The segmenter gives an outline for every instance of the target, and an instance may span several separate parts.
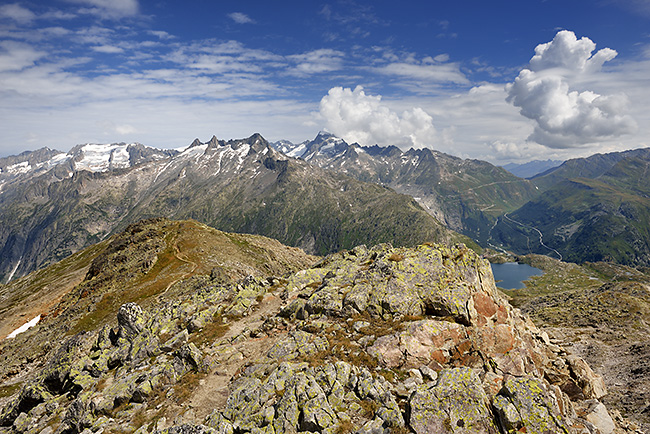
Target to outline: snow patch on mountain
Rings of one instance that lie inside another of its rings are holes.
[[[39,315],[15,330],[7,336],[6,335],[6,339],[12,339],[16,337],[17,335],[26,331],[30,328],[36,325],[40,321],[41,317],[40,313]]]
[[[178,159],[185,159],[198,158],[202,156],[206,151],[208,147],[208,144],[201,144],[203,145],[193,146],[186,149],[178,156]]]
[[[296,147],[296,148],[285,154],[293,158],[301,158],[304,154],[306,152],[307,148],[305,144],[301,144]]]
[[[12,279],[16,272],[22,261],[22,257],[21,257],[16,264],[10,273],[6,281],[6,283],[9,283]]]
[[[51,159],[39,164],[39,167],[46,167],[44,168],[49,169],[67,161],[71,158],[68,154],[64,153],[60,153],[52,157]]]
[[[88,170],[94,172],[103,172],[113,168],[126,168],[130,167],[130,156],[127,149],[129,145],[125,144],[113,144],[109,145],[97,144],[87,144],[79,148],[76,153],[74,164],[77,170]]]
[[[213,156],[211,156],[211,160],[217,157],[217,170],[212,173],[212,176],[218,175],[229,162],[236,161],[237,166],[236,167],[235,172],[239,172],[244,162],[245,158],[248,154],[252,146],[245,144],[237,148],[230,146],[220,146]],[[203,165],[207,167],[209,166],[213,167],[215,165],[206,161]]]
[[[248,154],[250,150],[251,146],[249,145],[245,145],[236,150],[236,156],[238,159],[238,164],[236,169],[236,173],[240,171],[243,164],[245,158]]]
[[[32,166],[26,161],[19,163],[7,167],[6,170],[8,173],[13,175],[26,173],[32,170]]]

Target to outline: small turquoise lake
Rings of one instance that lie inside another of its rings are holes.
[[[526,264],[522,264],[514,262],[508,262],[501,264],[491,264],[493,275],[497,286],[504,289],[520,289],[524,287],[524,283],[522,282],[533,276],[542,275],[543,271],[537,268],[532,267]]]

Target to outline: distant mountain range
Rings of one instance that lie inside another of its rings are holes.
[[[82,145],[65,154],[46,149],[0,160],[0,281],[7,281],[57,261],[120,230],[141,219],[161,216],[176,219],[192,218],[222,230],[266,235],[317,254],[324,254],[364,244],[390,242],[396,245],[413,245],[427,241],[470,240],[453,233],[428,214],[409,196],[397,194],[391,189],[320,169],[303,161],[289,158],[273,149],[262,136],[256,134],[244,140],[221,141],[214,138],[205,144],[197,140],[184,150],[159,150],[136,144]]]
[[[533,184],[487,162],[476,160],[462,159],[427,148],[403,151],[394,146],[383,147],[375,146],[369,147],[346,143],[344,140],[322,131],[314,140],[294,145],[286,141],[275,143],[276,149],[324,169],[356,178],[362,181],[385,185],[400,193],[412,196],[432,215],[452,229],[483,243],[487,241],[490,229],[498,216],[518,208],[538,194]]]
[[[501,166],[508,171],[516,176],[523,178],[530,178],[559,166],[564,162],[560,160],[549,160],[536,160],[521,164],[511,163]]]

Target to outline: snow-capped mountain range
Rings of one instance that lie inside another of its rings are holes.
[[[357,245],[389,241],[399,245],[420,241],[450,239],[450,232],[407,197],[388,189],[323,170],[302,160],[291,158],[273,148],[261,135],[256,134],[246,139],[223,141],[214,137],[208,142],[194,141],[190,146],[176,150],[161,150],[137,144],[79,145],[66,154],[46,149],[0,160],[0,282],[18,277],[68,256],[82,248],[100,241],[140,219],[165,216],[174,219],[194,219],[226,231],[253,233],[269,236],[312,253],[324,254]],[[394,231],[395,219],[402,221],[399,234]]]
[[[21,175],[33,175],[46,172],[57,166],[62,166],[69,169],[68,173],[71,177],[74,171],[85,170],[92,172],[104,172],[110,170],[128,168],[141,163],[149,161],[161,160],[179,154],[178,150],[165,150],[149,147],[136,143],[131,144],[121,143],[114,144],[85,144],[76,146],[66,153],[46,148],[32,152],[26,152],[17,156],[0,159],[0,179],[6,179]]]
[[[300,158],[306,161],[310,161],[315,155],[320,154],[327,156],[329,158],[333,158],[341,154],[347,150],[349,146],[344,140],[333,135],[327,132],[320,131],[314,140],[302,142],[298,144],[294,144],[287,140],[283,140],[272,143],[272,146],[281,152],[293,158]]]
[[[163,150],[136,144],[82,144],[65,153],[46,148],[0,159],[0,282],[9,280],[61,259],[122,229],[139,219],[163,216],[175,219],[192,218],[222,230],[263,234],[313,253],[323,254],[364,244],[388,241],[398,244],[421,241],[425,238],[450,239],[454,236],[439,223],[482,244],[511,249],[519,239],[525,248],[532,236],[505,228],[504,214],[519,222],[543,213],[539,210],[525,215],[516,213],[541,195],[549,196],[539,205],[547,212],[556,190],[576,185],[569,182],[574,176],[599,178],[604,173],[626,185],[633,183],[637,196],[640,176],[627,173],[644,173],[647,150],[591,157],[583,162],[570,160],[546,175],[526,181],[484,161],[462,159],[430,149],[408,149],[352,144],[323,131],[314,139],[296,145],[284,140],[271,146],[259,133],[242,140],[222,141],[215,137],[204,143],[197,139],[191,145],[174,150]],[[582,220],[579,213],[573,219],[559,222],[560,227],[547,229],[544,240],[565,236],[556,243],[558,252],[566,241],[578,237],[570,232]],[[605,214],[638,221],[646,208],[644,196],[639,196],[639,210],[628,207],[607,209]],[[588,182],[590,189],[605,189],[597,182]],[[635,257],[650,257],[634,246]],[[540,227],[535,220],[525,226]],[[600,216],[601,209],[595,206],[593,212]]]

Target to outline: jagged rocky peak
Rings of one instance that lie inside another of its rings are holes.
[[[200,146],[207,145],[207,149],[214,149],[220,147],[229,147],[235,150],[239,149],[243,146],[248,146],[256,152],[259,152],[271,146],[269,143],[260,133],[255,133],[247,138],[242,139],[218,140],[215,134],[208,142],[204,143],[197,138],[187,149]]]
[[[349,145],[342,139],[328,132],[320,131],[314,140],[311,142],[305,155],[316,152],[330,156],[336,155],[341,153],[348,149]]]
[[[217,139],[216,135],[213,135],[209,142],[207,142],[208,147],[216,147],[219,143],[218,139]]]
[[[203,143],[197,138],[194,139],[194,140],[187,149],[194,148],[203,145]]]
[[[293,433],[298,432],[339,433],[534,433],[607,434],[626,431],[599,401],[606,393],[602,380],[584,361],[549,340],[548,335],[510,305],[497,290],[488,263],[464,246],[424,245],[414,248],[395,248],[385,244],[371,248],[361,247],[329,256],[310,268],[282,278],[247,278],[226,285],[207,276],[178,283],[181,296],[145,310],[133,302],[122,306],[110,326],[68,338],[5,406],[0,416],[1,425],[17,432],[50,430],[65,433],[135,431],[139,433]]]
[[[329,132],[321,130],[322,131],[319,131],[317,135],[313,141],[316,142],[322,142],[334,140],[334,141],[338,141],[342,140],[333,134]]]
[[[51,149],[47,147],[43,147],[34,151],[25,151],[18,155],[0,158],[0,173],[7,170],[7,167],[17,165],[21,163],[26,163],[29,165],[33,166],[46,161],[57,155],[63,153],[60,151]]]
[[[373,156],[392,156],[401,155],[402,151],[396,146],[392,145],[386,147],[375,144],[376,145],[362,147],[365,152]]]
[[[271,147],[270,143],[259,133],[255,133],[248,138],[241,141],[241,142],[250,146],[251,153],[259,153],[264,151],[268,152]]]
[[[214,148],[220,146],[224,146],[224,142],[217,139],[216,135],[213,135],[211,139],[210,140],[206,142],[201,142],[197,137],[186,149],[186,150],[199,147],[202,146],[207,145],[208,148]]]
[[[320,154],[329,158],[339,155],[346,151],[351,147],[344,140],[326,131],[320,131],[313,140],[308,140],[298,144],[295,144],[287,140],[281,140],[271,144],[273,148],[292,158],[301,158],[309,161],[316,157]]]
[[[53,150],[45,147],[34,151],[26,151],[16,156],[11,156],[0,158],[0,181],[22,177],[20,176],[45,171],[51,167],[55,161],[59,161],[65,158],[65,154],[61,151]]]
[[[161,149],[153,148],[137,143],[127,145],[127,150],[129,157],[130,166],[133,166],[149,162],[173,157],[179,154],[179,151],[171,149]]]

